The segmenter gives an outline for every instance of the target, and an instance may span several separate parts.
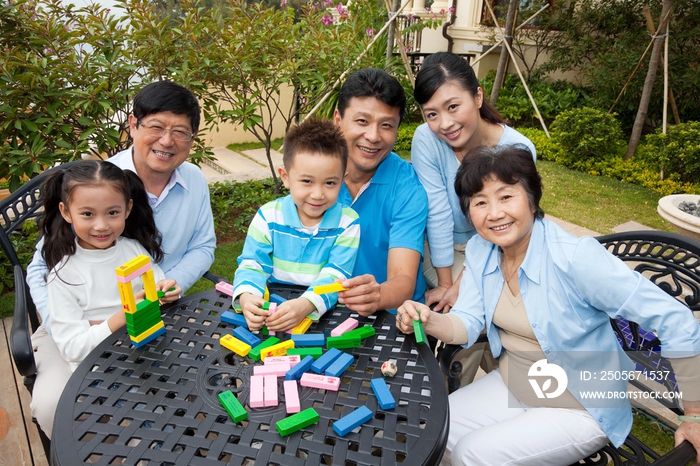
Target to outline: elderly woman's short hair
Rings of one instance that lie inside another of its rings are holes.
[[[532,154],[526,146],[520,145],[506,145],[494,147],[480,147],[473,149],[466,154],[456,175],[455,182],[455,190],[460,202],[461,209],[471,224],[469,212],[469,199],[484,189],[484,182],[494,177],[502,182],[513,185],[520,183],[525,190],[531,205],[535,211],[535,218],[544,218],[544,212],[539,205],[542,195],[542,185],[541,178],[535,166]]]

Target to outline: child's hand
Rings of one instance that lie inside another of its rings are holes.
[[[267,319],[267,326],[269,331],[285,331],[294,327],[298,324],[310,313],[315,309],[314,305],[308,300],[302,297],[294,299],[288,300],[277,306],[276,312]]]
[[[259,330],[265,322],[265,320],[269,314],[269,311],[261,309],[261,307],[265,302],[262,297],[255,296],[249,293],[244,293],[239,296],[240,307],[250,330],[253,331]]]
[[[166,293],[160,300],[164,303],[169,303],[177,300],[182,292],[182,290],[174,279],[166,279],[160,280],[156,285],[157,290]]]
[[[126,324],[125,312],[121,309],[107,319],[107,323],[109,328],[112,333]],[[100,323],[95,323],[98,325]]]

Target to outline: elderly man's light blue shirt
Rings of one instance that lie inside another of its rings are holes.
[[[611,254],[593,237],[574,237],[552,222],[537,219],[534,225],[526,256],[518,271],[520,291],[531,326],[549,362],[561,366],[568,375],[568,389],[597,421],[612,443],[619,447],[631,429],[632,417],[628,399],[620,400],[612,407],[602,407],[580,397],[580,392],[589,388],[581,379],[580,371],[603,368],[621,371],[634,371],[634,364],[623,352],[611,327],[609,318],[623,318],[637,322],[642,328],[656,333],[662,343],[662,354],[666,357],[690,357],[700,353],[700,326],[690,310]],[[469,342],[474,342],[485,326],[494,357],[500,355],[502,347],[497,328],[492,321],[496,305],[504,285],[499,247],[475,235],[467,244],[465,268],[458,298],[452,312],[462,320],[467,330]],[[610,383],[615,391],[626,392],[627,379]],[[600,361],[601,351],[608,356],[607,360]]]

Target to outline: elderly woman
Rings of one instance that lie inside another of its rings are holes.
[[[700,452],[700,326],[691,311],[609,253],[592,237],[577,238],[545,219],[539,204],[543,188],[530,151],[512,146],[478,148],[467,154],[456,175],[455,188],[464,213],[479,233],[468,242],[465,267],[454,309],[448,314],[434,312],[420,303],[406,301],[397,311],[397,327],[406,334],[412,332],[412,319],[421,319],[427,333],[443,341],[468,347],[485,328],[494,355],[500,358],[500,368],[451,394],[449,439],[442,465],[568,465],[596,451],[609,441],[619,447],[632,427],[631,405],[625,396],[628,381],[616,376],[607,381],[588,379],[581,373],[631,373],[635,366],[620,348],[608,318],[627,318],[657,333],[662,343],[662,354],[671,359],[682,393],[686,415],[675,435],[677,444],[687,438]],[[621,395],[592,400],[583,393],[592,391]]]

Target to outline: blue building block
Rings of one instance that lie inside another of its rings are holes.
[[[313,371],[319,374],[323,373],[343,352],[336,348],[331,348],[314,362],[311,367]]]
[[[396,402],[388,387],[384,378],[377,378],[371,380],[371,387],[378,401],[380,407],[384,410],[394,409],[396,406]]]
[[[309,355],[305,357],[298,363],[291,368],[285,375],[285,380],[299,380],[304,373],[308,371],[315,360],[314,357]]]
[[[136,348],[140,348],[151,342],[157,338],[158,337],[165,334],[166,330],[164,326],[158,330],[152,334],[145,338],[139,342],[138,343],[131,340],[132,345],[136,347]]]
[[[233,336],[246,343],[252,347],[254,347],[261,343],[260,337],[259,338],[244,327],[239,326],[233,330]]]
[[[279,295],[273,293],[269,295],[269,302],[272,302],[277,304],[278,305],[279,305],[287,301],[286,299]]]
[[[243,315],[229,310],[221,314],[220,319],[223,322],[243,327],[248,330],[248,326]]]
[[[292,334],[291,337],[295,344],[295,347],[323,347],[325,344],[325,336],[322,334]]]
[[[350,354],[344,352],[325,370],[325,375],[335,377],[340,377],[345,370],[354,362],[354,357]]]
[[[371,420],[373,416],[373,414],[371,410],[364,405],[349,414],[341,418],[333,423],[333,429],[340,437],[344,436],[358,426]]]

